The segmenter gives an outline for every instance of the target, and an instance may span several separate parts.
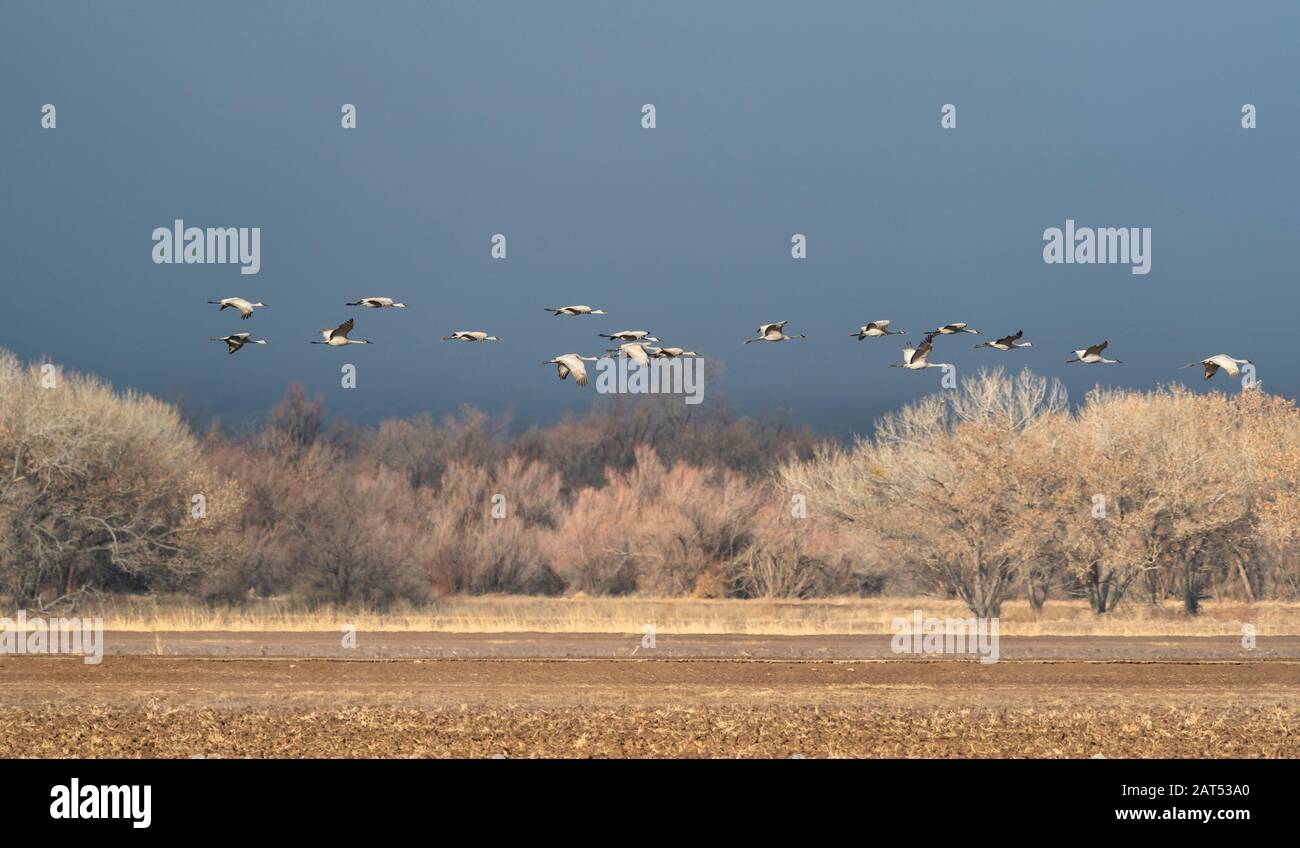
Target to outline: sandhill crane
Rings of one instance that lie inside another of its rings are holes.
[[[209,337],[209,340],[222,341],[228,345],[228,353],[233,354],[240,350],[244,345],[250,343],[262,345],[268,344],[267,340],[253,340],[250,333],[239,333],[230,335],[223,337]]]
[[[241,297],[230,297],[215,301],[208,301],[209,304],[220,304],[219,312],[227,308],[233,308],[239,311],[241,319],[248,319],[253,313],[255,308],[265,307],[265,304],[260,302],[251,302]]]
[[[964,332],[975,334],[980,334],[979,330],[970,327],[965,323],[951,323],[943,326],[929,333],[930,336],[941,335],[950,335]]]
[[[395,302],[391,297],[366,297],[354,302],[344,304],[350,306],[361,306],[369,308],[407,308],[404,303]]]
[[[1108,340],[1101,343],[1083,349],[1074,351],[1075,358],[1066,361],[1067,364],[1075,362],[1080,362],[1086,364],[1123,364],[1120,360],[1105,359],[1100,353],[1109,345]]]
[[[658,342],[660,339],[649,334],[649,331],[641,330],[625,330],[610,334],[597,334],[603,338],[628,342]]]
[[[566,379],[570,373],[574,374],[576,385],[581,386],[587,385],[588,379],[586,368],[583,362],[588,361],[597,361],[598,357],[584,357],[574,353],[568,353],[554,358],[543,363],[547,365],[553,364],[557,366],[557,374],[560,379]]]
[[[354,327],[354,319],[349,319],[334,329],[322,329],[321,331],[324,341],[313,341],[312,344],[323,344],[331,346],[343,346],[351,344],[371,344],[370,340],[349,340],[348,335]]]
[[[1240,373],[1239,364],[1253,364],[1250,360],[1233,358],[1226,354],[1218,354],[1197,362],[1191,363],[1184,367],[1190,368],[1204,365],[1204,379],[1208,380],[1212,377],[1221,369],[1225,371],[1230,378],[1236,379]]]
[[[747,345],[755,341],[778,342],[785,340],[804,339],[805,335],[792,336],[785,334],[783,329],[788,322],[788,320],[761,325],[758,329],[756,338],[748,339],[743,342]]]
[[[553,312],[555,316],[565,315],[575,316],[584,315],[606,315],[605,311],[601,309],[594,309],[586,305],[572,305],[557,308],[553,307],[545,307],[544,310]]]
[[[1017,349],[1034,347],[1032,342],[1018,342],[1023,336],[1023,330],[1018,330],[1016,333],[996,340],[975,345],[975,349],[985,348],[989,348],[1001,351],[1007,351]]]
[[[869,337],[881,337],[891,335],[897,335],[906,334],[906,331],[892,331],[888,330],[891,320],[876,320],[868,323],[859,328],[857,332],[848,334],[855,337],[860,341]]]
[[[634,361],[640,366],[645,366],[649,364],[649,357],[644,347],[638,342],[631,342],[620,345],[619,348],[608,350],[607,353],[617,354]]]
[[[919,370],[929,368],[937,368],[953,367],[949,363],[929,363],[928,358],[932,351],[933,334],[927,334],[922,343],[914,348],[909,344],[904,347],[902,353],[903,363],[891,363],[889,367],[899,367],[914,370]]]
[[[489,335],[484,331],[472,331],[456,330],[452,335],[441,337],[443,341],[456,340],[460,340],[470,342],[493,341],[499,341],[499,337]]]
[[[697,357],[700,355],[693,351],[686,351],[679,347],[647,347],[646,349],[653,358],[660,358]]]

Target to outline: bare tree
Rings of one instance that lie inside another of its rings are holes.
[[[1196,614],[1212,570],[1224,567],[1226,558],[1252,551],[1259,518],[1255,508],[1270,498],[1245,447],[1243,410],[1235,399],[1216,393],[1198,396],[1179,387],[1148,393],[1097,390],[1091,393],[1071,432],[1070,454],[1074,459],[1071,485],[1061,491],[1074,504],[1060,503],[1070,529],[1072,570],[1084,587],[1095,613],[1111,612],[1137,578],[1144,577],[1150,597],[1157,600],[1167,586],[1176,586],[1188,614]]]
[[[0,351],[0,540],[0,592],[21,605],[47,606],[74,597],[86,588],[132,590],[176,587],[211,563],[219,535],[241,508],[237,487],[219,481],[174,407],[132,392],[116,393],[96,379],[71,373],[22,367],[11,353]]]
[[[892,543],[892,551],[931,577],[939,588],[956,594],[979,617],[996,616],[1014,589],[1023,560],[1023,517],[1037,489],[1022,484],[1018,470],[1038,455],[1025,451],[1045,423],[1065,413],[1066,399],[1063,388],[1026,371],[1009,378],[999,370],[966,378],[957,391],[930,396],[878,422],[874,439],[860,439],[850,451],[825,450],[811,463],[789,463],[782,469],[782,478],[790,492],[806,492],[810,504],[852,526],[870,529]]]

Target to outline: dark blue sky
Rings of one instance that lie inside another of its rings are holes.
[[[169,399],[182,394],[227,420],[263,413],[293,380],[325,393],[332,411],[360,420],[473,404],[529,422],[587,408],[594,396],[538,364],[557,353],[600,351],[598,332],[640,327],[711,357],[720,388],[740,410],[759,415],[775,402],[828,432],[864,431],[878,413],[937,388],[939,375],[886,368],[900,354],[897,339],[855,342],[847,334],[867,319],[888,318],[912,332],[965,320],[994,337],[1023,328],[1036,349],[1007,355],[971,350],[974,337],[941,340],[939,357],[963,368],[1020,362],[1064,379],[1076,400],[1096,381],[1139,387],[1200,377],[1178,366],[1220,351],[1255,360],[1265,389],[1296,395],[1294,320],[1300,95],[1296,82],[1300,8],[1293,3],[578,3],[465,3],[5,3],[0,41],[0,148],[5,166],[0,225],[5,311],[0,343],[26,358],[48,357]],[[262,227],[262,273],[243,277],[236,266],[153,265],[150,232],[180,216],[190,225]],[[1071,217],[1082,226],[1152,227],[1152,273],[1134,277],[1125,266],[1045,266],[1041,232]],[[352,314],[372,347],[331,350],[307,342]],[[1122,368],[1065,366],[1070,349],[1108,338]],[[785,318],[805,343],[741,346],[759,323]],[[271,304],[246,323],[203,302],[235,293]],[[229,357],[206,337],[246,329],[273,342]],[[491,330],[506,340],[497,346],[441,343],[436,337],[457,328]],[[343,302],[378,293],[410,303],[406,311],[349,310]],[[560,319],[541,308],[583,302],[609,310],[607,318]],[[509,238],[509,260],[489,258],[489,238],[499,231]],[[358,364],[359,389],[339,388],[341,363]],[[341,104],[358,105],[359,129],[339,128]],[[808,235],[809,259],[790,259],[790,235]],[[957,105],[958,129],[939,129],[941,104]],[[58,106],[58,129],[39,128],[41,104]],[[1259,129],[1240,128],[1242,103],[1257,105]],[[657,105],[658,128],[641,129],[641,104]]]

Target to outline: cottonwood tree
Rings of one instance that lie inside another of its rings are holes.
[[[1245,457],[1243,464],[1251,469],[1257,497],[1256,509],[1259,525],[1255,556],[1234,558],[1235,576],[1241,581],[1247,600],[1252,601],[1268,593],[1286,597],[1300,597],[1296,551],[1300,536],[1300,410],[1288,399],[1268,394],[1257,388],[1239,393],[1234,400],[1242,416],[1238,444]],[[1272,556],[1259,556],[1265,550]]]
[[[1067,525],[1062,545],[1073,577],[1080,583],[1094,613],[1101,614],[1112,611],[1149,563],[1140,545],[1144,538],[1140,506],[1154,497],[1149,478],[1139,461],[1147,437],[1137,419],[1137,405],[1120,396],[1092,392],[1064,434],[1068,463],[1063,466],[1064,480],[1054,504]]]
[[[1021,430],[1021,439],[1004,468],[1006,475],[1006,495],[1015,497],[1018,504],[1010,524],[1011,544],[1021,563],[1021,576],[1027,601],[1035,612],[1041,611],[1064,569],[1068,536],[1067,525],[1062,514],[1061,493],[1065,483],[1063,471],[1073,459],[1068,451],[1066,436],[1073,419],[1069,415],[1059,411],[1036,421],[1034,427]]]
[[[1227,558],[1250,551],[1258,521],[1255,507],[1262,499],[1257,476],[1243,444],[1243,415],[1236,401],[1216,393],[1201,397],[1179,387],[1149,393],[1096,389],[1079,412],[1071,435],[1070,454],[1075,460],[1066,493],[1076,507],[1066,511],[1073,571],[1085,588],[1094,613],[1111,612],[1138,576],[1152,576],[1152,595],[1158,597],[1161,573],[1180,589],[1186,613],[1195,614],[1205,594],[1207,576]],[[1092,514],[1094,494],[1106,497],[1103,517]]]
[[[808,492],[809,503],[816,503],[844,524],[877,532],[898,556],[918,567],[940,587],[957,595],[977,617],[995,617],[1014,590],[1024,561],[1023,535],[1041,483],[1028,484],[1043,453],[1025,449],[1036,444],[1035,432],[1056,417],[1066,414],[1067,397],[1059,382],[1038,377],[1026,370],[1011,378],[998,370],[966,378],[956,391],[933,395],[879,420],[872,438],[859,438],[851,450],[823,449],[811,463],[788,463],[780,473],[790,491]]]
[[[63,372],[51,387],[43,384],[39,367],[23,368],[13,355],[0,349],[0,592],[18,605],[42,608],[74,598],[86,588],[128,590],[175,588],[216,561],[220,536],[241,510],[241,498],[234,484],[219,481],[175,408],[150,397],[128,392],[117,393],[94,378]]]

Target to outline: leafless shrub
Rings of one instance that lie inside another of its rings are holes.
[[[730,558],[725,569],[729,595],[742,598],[806,598],[831,596],[874,594],[879,588],[882,577],[865,563],[862,549],[854,544],[848,534],[837,532],[832,525],[816,517],[792,518],[785,506],[769,502],[759,514],[749,543]]]
[[[544,467],[512,457],[494,469],[457,462],[447,468],[430,514],[431,534],[430,538],[432,578],[437,586],[447,592],[502,592],[555,594],[564,586],[551,568],[548,553],[544,550],[543,537],[558,523],[562,507],[558,474]]]
[[[374,434],[365,442],[362,452],[366,459],[406,474],[413,486],[438,488],[448,466],[457,461],[490,468],[503,461],[507,457],[506,434],[508,422],[504,420],[490,421],[485,413],[468,407],[438,424],[426,413],[412,419],[392,419],[381,422]]]

